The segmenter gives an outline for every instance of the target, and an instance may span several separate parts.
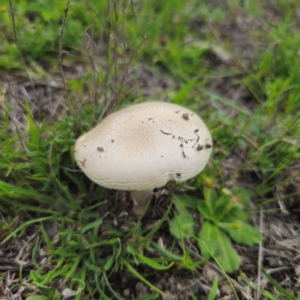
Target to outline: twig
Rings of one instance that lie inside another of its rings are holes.
[[[82,173],[82,170],[71,169],[66,167],[60,166],[61,169],[71,172],[77,172]]]
[[[127,16],[127,12],[130,6],[131,6],[132,12],[133,10],[133,15],[135,19],[136,22],[136,18],[135,13],[133,9],[132,0],[128,0],[127,6],[125,7],[124,11],[124,15],[122,25],[122,29],[121,27],[122,32],[122,36],[125,37],[125,22]],[[126,50],[125,38],[123,38],[123,51],[127,51]],[[125,57],[125,64],[126,62],[126,55]],[[125,6],[125,2],[124,0],[124,4]],[[137,24],[136,25],[137,27]]]
[[[110,59],[109,60],[110,55],[109,54],[111,43],[111,24],[110,20],[112,12],[111,6],[110,4],[110,0],[107,0],[108,6],[108,11],[107,18],[105,23],[105,27],[104,27],[107,31],[107,51],[106,56],[107,64],[106,68],[107,68],[106,72],[106,76],[105,76],[103,88],[104,88],[104,96],[105,102],[107,105],[108,86],[109,77],[110,71],[110,67],[109,63]],[[116,37],[115,38],[116,40]]]
[[[69,8],[70,0],[67,0],[66,6],[64,10],[64,15],[61,28],[59,42],[59,61],[61,74],[63,82],[64,89],[67,97],[68,103],[69,101],[69,106],[72,112],[74,117],[76,117],[73,109],[68,91],[66,86],[66,82],[63,69],[63,60],[64,58],[67,54],[67,52],[63,51],[62,48],[62,42],[65,25],[68,12]]]
[[[100,116],[99,121],[104,117],[111,104],[113,103],[115,99],[112,99],[116,96],[119,95],[123,87],[126,76],[129,70],[129,68],[137,52],[147,38],[147,36],[145,35],[137,47],[134,51],[134,52],[128,63],[128,64],[124,70],[120,75],[119,78],[122,78],[121,85],[120,83],[120,87],[118,90],[114,90],[112,98],[106,105],[103,110]]]
[[[35,97],[35,99],[37,103],[39,116],[40,116],[41,110],[40,102],[38,99],[38,97],[36,89],[33,81],[29,73],[27,66],[23,57],[19,42],[17,33],[16,28],[14,12],[12,2],[12,0],[9,0],[10,6],[10,11],[12,20],[13,28],[14,35],[18,50],[19,55],[21,59],[23,66],[30,81],[34,91]]]
[[[285,267],[280,267],[272,269],[270,269],[266,270],[267,274],[271,275],[272,274],[273,274],[287,270],[295,269],[294,268],[294,266],[283,266]]]
[[[126,47],[125,40],[120,38],[120,33],[124,35],[124,23],[121,23],[123,27],[120,29],[121,24],[120,21],[120,6],[118,1],[114,0],[107,0],[108,10],[105,23],[98,17],[98,13],[90,6],[103,27],[103,33],[107,49],[106,58],[106,72],[101,89],[101,94],[104,93],[104,104],[98,122],[107,114],[108,110],[115,108],[122,90],[130,67],[134,58],[135,58],[138,51],[146,39],[145,35],[142,40],[133,52],[133,53],[130,57],[126,57]],[[118,45],[123,51],[123,71],[118,75],[118,66],[119,68],[118,59]],[[108,95],[109,80],[112,72],[115,79],[111,84],[112,93]],[[128,0],[127,6],[124,9],[123,22],[131,3],[131,0]],[[114,26],[112,29],[111,18],[113,13],[115,21]],[[93,66],[92,58],[89,55],[91,61]],[[114,41],[114,46],[112,50],[112,44]],[[95,70],[94,65],[93,68]]]
[[[128,67],[130,66],[134,58],[135,57],[136,57],[137,52],[141,47],[147,38],[147,35],[144,35],[143,38],[134,51],[131,57],[129,62]]]
[[[92,99],[94,107],[95,108],[96,107],[97,97],[97,82],[99,77],[99,73],[97,70],[96,63],[95,65],[94,59],[95,55],[94,44],[95,44],[93,38],[93,27],[91,27],[92,33],[92,37],[90,37],[87,31],[88,31],[88,27],[85,31],[85,34],[88,39],[88,43],[86,47],[86,51],[93,71],[93,81],[91,85],[92,86],[91,91],[92,95]],[[94,124],[95,121],[96,109],[93,110],[92,124]],[[90,42],[92,45],[92,50],[90,54],[89,49]],[[92,22],[94,22],[94,17]]]
[[[98,14],[90,4],[89,6],[94,13],[96,18],[97,18],[103,27],[104,28],[101,36],[100,41],[101,43],[102,37],[104,37],[104,41],[107,45],[106,44],[107,49],[106,56],[106,72],[102,85],[99,97],[97,98],[101,99],[102,94],[104,93],[104,99],[105,107],[107,106],[108,100],[108,86],[110,70],[110,59],[109,53],[111,42],[111,35],[113,36],[115,40],[117,40],[117,36],[116,38],[111,30],[111,24],[110,20],[112,12],[110,1],[111,0],[107,0],[108,7],[108,11],[107,16],[105,23],[99,18]],[[88,53],[93,69],[96,70],[94,63],[91,58],[89,53]],[[94,42],[93,39],[92,42]]]
[[[282,200],[280,196],[282,196],[282,194],[279,187],[279,181],[277,177],[276,182],[276,191],[275,196],[276,196],[279,207],[283,215],[289,215],[289,211],[287,209],[285,204]],[[284,180],[283,182],[280,183],[283,184]]]

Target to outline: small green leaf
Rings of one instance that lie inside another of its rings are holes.
[[[173,262],[166,266],[164,266],[158,263],[152,259],[150,258],[148,258],[140,254],[139,253],[138,258],[140,262],[145,264],[149,266],[150,268],[158,270],[166,270],[173,266],[174,262]]]
[[[147,265],[153,269],[160,270],[166,270],[170,268],[174,264],[173,262],[171,263],[167,266],[163,266],[152,259],[145,256],[138,251],[132,247],[128,245],[126,249],[127,249],[127,251],[133,255],[138,259],[140,263],[143,263]]]
[[[41,275],[40,275],[36,272],[32,270],[30,272],[30,276],[33,281],[38,284],[39,284],[43,282],[43,279]]]
[[[204,187],[204,198],[206,203],[209,207],[214,208],[215,205],[218,200],[218,195],[215,189],[211,188]]]
[[[216,225],[208,221],[205,221],[202,226],[201,230],[199,234],[199,238],[198,243],[201,250],[202,255],[206,258],[207,258],[213,255],[216,251],[218,247],[218,243],[217,243],[219,231]]]
[[[232,239],[239,243],[245,244],[246,245],[251,246],[260,242],[262,238],[261,234],[257,229],[243,221],[238,220],[232,223],[219,223],[219,227],[221,228],[229,234]]]
[[[175,215],[173,219],[170,222],[170,232],[177,238],[184,238],[189,237],[194,234],[194,229],[195,221],[191,213],[185,213],[183,214]]]
[[[239,208],[235,207],[230,211],[230,214],[227,214],[221,221],[228,223],[232,223],[238,220],[246,222],[248,221],[248,215]]]
[[[103,220],[101,219],[99,219],[86,225],[81,228],[80,233],[81,234],[82,234],[87,231],[93,228],[93,227],[97,227],[102,224]]]
[[[219,230],[218,241],[217,240],[218,245],[218,249],[215,254],[214,257],[219,265],[223,268],[224,271],[230,273],[238,269],[240,264],[240,259],[232,245],[230,240],[226,233],[221,230]]]
[[[216,204],[214,208],[214,215],[218,220],[218,221],[222,220],[226,218],[226,216],[231,214],[232,210],[236,209],[235,205],[232,200],[231,196],[225,195],[221,197],[220,197]]]
[[[188,208],[196,209],[197,204],[200,200],[194,197],[187,195],[175,195],[173,201],[177,209],[180,213],[183,212],[188,212]]]
[[[152,241],[151,242],[151,248],[152,248],[161,253],[161,254],[167,258],[178,261],[182,261],[183,260],[182,256],[181,256],[174,254],[166,249],[162,247],[156,243]]]
[[[60,295],[58,291],[43,284],[44,278],[43,278],[36,272],[32,270],[30,273],[30,276],[33,281],[37,286],[38,290],[45,295],[39,295],[31,296],[25,299],[40,300],[51,300],[60,299]],[[36,298],[31,298],[31,297],[35,297]]]
[[[130,254],[137,255],[139,254],[138,250],[129,245],[126,247],[126,249]]]
[[[105,271],[109,270],[113,264],[115,260],[113,256],[108,256],[106,260],[106,262],[104,266]]]
[[[215,221],[216,221],[216,218],[215,220],[214,215],[211,208],[207,203],[203,201],[199,201],[198,205],[197,206],[198,209],[203,217],[208,220]]]
[[[250,200],[249,191],[248,191],[243,188],[238,186],[233,186],[231,190],[233,197],[237,196],[239,199],[241,204],[244,206],[248,204]]]

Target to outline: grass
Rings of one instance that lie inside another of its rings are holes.
[[[62,291],[67,287],[75,292],[75,299],[122,299],[116,283],[129,284],[130,280],[137,280],[149,287],[149,293],[137,299],[154,299],[165,295],[166,291],[155,285],[155,274],[166,274],[175,268],[194,274],[211,256],[220,261],[207,232],[214,230],[202,221],[202,239],[207,241],[207,252],[193,231],[199,226],[185,205],[181,210],[188,215],[184,222],[174,211],[174,206],[169,206],[158,221],[144,226],[148,216],[143,216],[121,229],[122,219],[113,215],[110,202],[116,195],[92,183],[77,169],[73,154],[73,146],[77,137],[91,128],[109,112],[126,105],[147,100],[147,91],[138,75],[134,76],[130,86],[127,81],[129,68],[138,69],[142,62],[171,83],[154,94],[161,99],[186,106],[199,112],[211,130],[214,141],[214,151],[209,166],[187,185],[176,187],[174,200],[177,207],[176,199],[205,198],[203,182],[211,177],[218,195],[225,189],[233,192],[236,186],[243,187],[249,206],[243,206],[243,220],[250,219],[255,221],[260,209],[266,214],[280,213],[277,203],[288,205],[292,199],[299,199],[299,190],[292,181],[299,176],[300,124],[299,80],[300,76],[299,55],[300,34],[295,12],[300,6],[297,2],[283,0],[261,3],[257,1],[225,1],[213,8],[209,1],[145,1],[136,3],[116,1],[71,1],[65,14],[66,3],[59,1],[23,1],[13,2],[15,29],[12,22],[10,7],[0,3],[0,71],[4,75],[0,77],[0,179],[0,248],[6,249],[24,238],[33,235],[23,260],[31,260],[33,265],[30,270],[19,266],[18,273],[21,285],[30,284],[32,295],[27,299],[60,299]],[[7,75],[28,77],[21,59],[19,49],[33,79],[55,80],[61,82],[62,75],[66,86],[54,91],[62,96],[61,112],[50,117],[45,108],[49,104],[41,102],[29,84],[27,88],[32,98],[14,92],[15,87],[7,85]],[[258,287],[247,281],[253,293],[261,293],[267,299],[278,299],[283,295],[296,300],[297,294],[283,289],[270,275],[266,275],[272,288]],[[167,248],[162,247],[156,239],[167,231],[174,232],[174,237],[169,234]],[[235,16],[249,19],[250,24],[240,37],[241,26]],[[63,74],[59,62],[60,42],[68,53],[63,60]],[[220,266],[230,283],[237,298],[241,295],[232,284],[234,275],[226,276],[224,268]],[[217,282],[213,283],[208,299],[213,299],[217,292]],[[62,40],[60,36],[64,16],[66,20]],[[193,289],[188,291],[190,299],[196,299]],[[58,234],[51,236],[50,232],[56,225]],[[0,282],[9,275],[0,272]],[[195,243],[200,250],[198,254],[193,252]],[[236,257],[232,271],[238,268]],[[198,208],[203,216],[203,203]],[[247,56],[248,47],[253,58]],[[171,215],[172,219],[169,230],[168,221]],[[74,66],[83,66],[79,72]],[[16,105],[22,109],[16,114]],[[246,232],[239,241],[245,241]],[[184,231],[176,234],[183,225]],[[15,42],[16,31],[19,45]],[[64,284],[59,287],[61,278]]]

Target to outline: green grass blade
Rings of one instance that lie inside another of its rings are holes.
[[[207,300],[214,300],[218,291],[218,277],[215,277],[209,294]]]
[[[137,278],[141,281],[145,283],[147,285],[152,289],[162,296],[165,296],[165,293],[160,290],[153,285],[147,280],[142,276],[125,260],[123,262],[124,264],[131,273]]]
[[[286,298],[284,299],[292,300],[296,300],[296,297],[290,293],[284,288],[275,280],[268,274],[264,268],[262,268],[262,271],[263,273],[266,277],[272,284],[277,290],[279,292]]]

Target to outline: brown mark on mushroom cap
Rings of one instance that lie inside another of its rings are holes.
[[[164,130],[160,130],[163,134],[168,135],[172,135],[172,133],[168,133],[163,131]]]
[[[85,167],[85,165],[86,159],[81,160],[83,161],[77,160],[77,162],[81,164],[81,166]]]
[[[198,144],[197,149],[197,151],[200,151],[204,149],[202,145]]]
[[[188,113],[184,113],[182,116],[183,119],[187,121],[188,119],[189,121],[189,114]]]
[[[206,145],[205,143],[205,149],[209,149],[213,147],[211,145],[207,143]]]

